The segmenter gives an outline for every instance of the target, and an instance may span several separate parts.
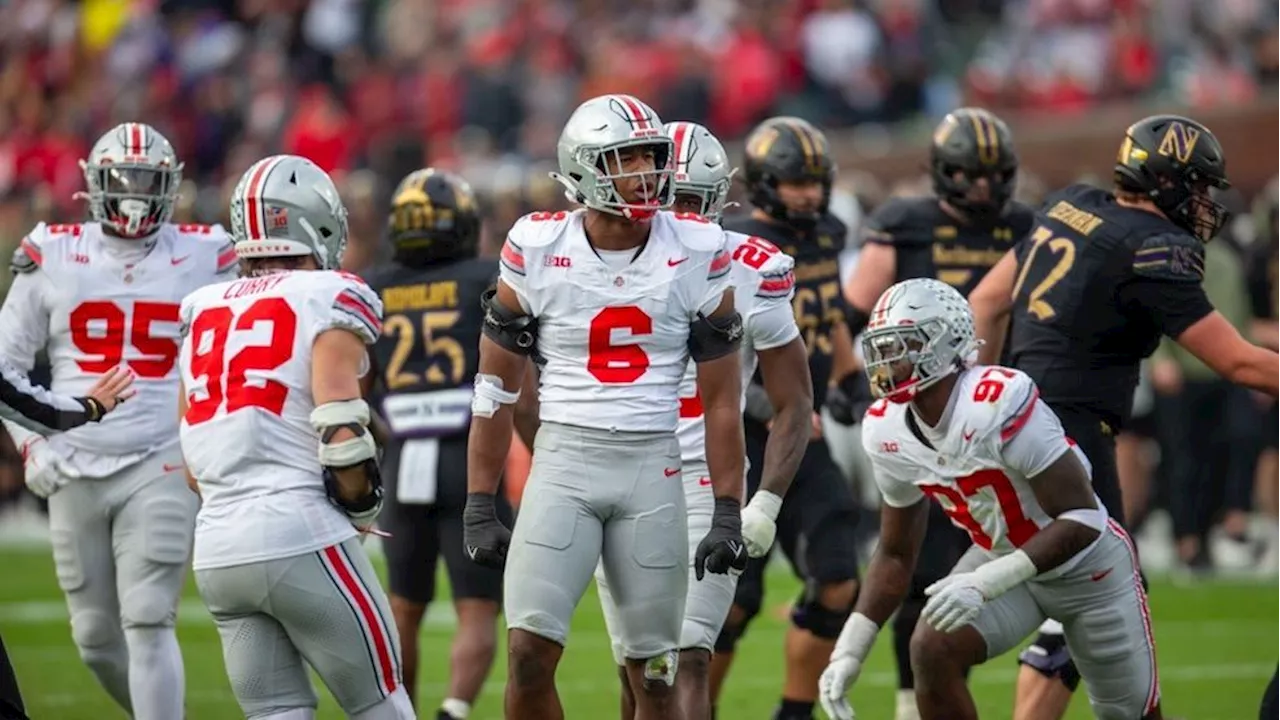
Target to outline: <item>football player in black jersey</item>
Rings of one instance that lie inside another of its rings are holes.
[[[747,137],[744,178],[752,211],[748,214],[724,218],[724,229],[767,239],[795,258],[794,312],[808,352],[815,407],[821,407],[834,380],[853,373],[856,366],[846,320],[848,309],[841,293],[837,257],[844,245],[846,226],[827,211],[835,170],[824,133],[803,119],[787,117],[766,119]],[[857,595],[857,560],[854,554],[856,507],[852,493],[821,435],[820,415],[813,414],[814,433],[777,518],[777,541],[805,582],[805,589],[795,605],[785,643],[786,667],[782,699],[773,718],[808,720],[818,697],[818,680]],[[751,560],[739,581],[733,607],[717,642],[712,662],[711,687],[713,702],[718,697],[738,640],[762,606],[766,557]],[[759,488],[771,408],[754,382],[748,389],[748,410],[744,428],[749,461],[748,492],[752,494]]]
[[[437,716],[441,720],[467,717],[490,669],[496,648],[496,620],[501,607],[502,572],[471,562],[464,552],[462,515],[466,497],[467,442],[471,400],[470,380],[476,375],[482,318],[481,295],[497,278],[496,260],[476,258],[480,228],[475,199],[467,183],[455,175],[427,167],[405,177],[395,191],[387,227],[394,254],[392,261],[370,271],[365,279],[381,296],[386,313],[382,336],[372,349],[372,393],[393,437],[384,450],[383,474],[388,486],[379,526],[392,535],[385,539],[391,602],[403,655],[404,679],[411,698],[415,698],[419,626],[434,595],[437,559],[444,556],[459,625],[452,646],[448,694]],[[511,508],[499,492],[499,514],[509,527],[512,521]]]
[[[934,195],[889,199],[866,219],[862,233],[864,244],[856,268],[844,291],[853,310],[849,327],[855,336],[863,329],[878,298],[890,285],[912,278],[940,279],[967,296],[987,273],[1030,230],[1035,210],[1012,199],[1018,166],[1012,134],[1004,121],[983,108],[962,108],[949,113],[933,131],[930,166]],[[929,526],[907,598],[894,618],[893,633],[899,683],[897,720],[917,718],[909,651],[911,637],[926,600],[925,589],[948,574],[970,544],[967,535],[953,526],[936,503],[930,509]]]
[[[1204,125],[1185,117],[1160,115],[1145,118],[1127,128],[1114,166],[1114,189],[1107,191],[1084,185],[1072,185],[1047,197],[1030,235],[1002,260],[971,295],[979,336],[987,340],[979,361],[986,363],[1000,357],[1006,322],[1012,315],[1009,355],[1012,365],[1031,376],[1071,437],[1091,460],[1094,488],[1113,518],[1124,521],[1116,468],[1114,434],[1127,422],[1142,360],[1151,354],[1166,334],[1228,380],[1276,396],[1280,364],[1276,353],[1249,343],[1212,306],[1202,290],[1203,243],[1210,241],[1226,222],[1226,211],[1213,194],[1228,187],[1222,145]],[[1077,679],[1061,635],[1042,635],[1022,656],[1014,720],[1061,718]]]

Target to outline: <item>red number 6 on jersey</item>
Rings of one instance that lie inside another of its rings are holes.
[[[195,318],[189,331],[193,349],[190,364],[191,375],[195,378],[206,378],[205,397],[199,398],[188,388],[188,407],[184,418],[188,425],[195,425],[212,419],[225,400],[227,414],[248,407],[258,407],[278,416],[284,409],[288,388],[279,381],[268,379],[251,386],[247,375],[250,371],[269,371],[278,368],[292,357],[297,324],[296,314],[284,298],[269,297],[258,300],[237,317],[230,308],[223,306],[206,309]],[[244,347],[226,362],[226,345],[231,332],[251,330],[260,322],[271,322],[271,337],[268,345]]]
[[[613,344],[613,330],[628,330],[633,337],[652,334],[652,319],[637,306],[604,307],[591,321],[589,332],[587,369],[599,382],[607,384],[624,384],[634,382],[644,374],[650,363],[649,357],[638,344]]]

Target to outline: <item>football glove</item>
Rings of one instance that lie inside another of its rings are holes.
[[[745,568],[748,558],[742,532],[741,506],[738,500],[732,497],[715,497],[711,528],[697,547],[694,563],[696,580],[702,580],[705,572],[739,575]]]
[[[775,494],[765,490],[758,490],[741,513],[742,533],[749,557],[756,558],[765,556],[771,548],[776,534],[776,519],[782,505],[782,499]]]
[[[497,517],[495,503],[495,495],[486,493],[468,493],[463,515],[464,531],[464,548],[471,560],[483,566],[498,569],[503,569],[512,533]]]
[[[862,665],[860,661],[850,656],[839,656],[832,659],[820,677],[819,684],[819,697],[823,709],[829,720],[855,720],[856,715],[847,697],[847,693],[860,674]]]
[[[861,371],[855,371],[846,375],[835,385],[828,389],[825,406],[834,421],[842,425],[849,426],[858,423],[862,416],[874,401],[866,374]]]
[[[971,572],[955,574],[944,578],[926,588],[925,593],[929,598],[920,614],[923,619],[940,632],[949,633],[973,622],[978,616],[984,604],[1000,596],[1010,589],[1034,577],[1039,572],[1030,557],[1021,549],[983,564]]]
[[[64,467],[56,452],[52,450],[44,437],[36,435],[32,437],[21,446],[21,453],[24,459],[24,469],[25,483],[31,492],[41,498],[48,498],[67,484],[74,474]]]

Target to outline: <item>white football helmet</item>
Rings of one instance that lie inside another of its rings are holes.
[[[920,391],[972,362],[975,351],[983,343],[976,339],[972,312],[964,297],[950,285],[933,279],[916,278],[897,283],[888,288],[876,302],[861,340],[872,393],[896,403],[907,403]]]
[[[104,134],[93,146],[87,159],[79,161],[88,191],[76,195],[88,199],[91,217],[114,235],[129,239],[150,237],[171,219],[181,182],[183,164],[179,162],[172,146],[163,135],[148,125],[140,123],[123,123]]]
[[[673,174],[671,182],[674,195],[689,194],[702,198],[702,206],[698,213],[715,222],[719,222],[725,208],[732,177],[737,168],[731,168],[726,151],[718,139],[704,126],[689,122],[673,122],[665,124],[664,133],[673,140],[674,151],[672,166]]]
[[[560,171],[549,175],[565,186],[568,200],[593,209],[636,220],[651,218],[659,210],[669,208],[674,198],[669,180],[672,172],[669,164],[673,148],[672,140],[664,134],[662,122],[650,107],[631,95],[602,95],[582,103],[569,118],[560,136],[557,151]],[[605,159],[612,153],[612,167],[621,168],[620,149],[651,145],[655,151],[655,171],[651,173],[610,173]],[[654,187],[654,194],[646,203],[628,203],[617,192],[614,181],[624,178],[650,176]]]
[[[258,161],[245,172],[235,188],[230,206],[231,228],[238,257],[244,259],[296,256],[314,256],[321,270],[335,270],[340,267],[348,236],[347,212],[336,187],[328,175],[308,159],[291,155],[276,155]]]

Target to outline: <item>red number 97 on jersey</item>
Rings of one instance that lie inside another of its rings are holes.
[[[287,386],[275,379],[261,379],[261,374],[277,369],[292,357],[297,324],[296,314],[284,298],[269,297],[257,300],[238,316],[227,306],[208,308],[195,317],[189,332],[192,349],[189,368],[192,378],[205,380],[203,397],[198,396],[195,388],[188,388],[188,406],[184,419],[188,425],[196,425],[212,419],[224,403],[228,414],[250,407],[256,407],[278,416],[283,412],[288,392]],[[252,331],[257,323],[271,323],[271,337],[268,345],[244,347],[227,361],[226,356],[227,343],[233,331]],[[249,372],[259,373],[254,384],[249,384]]]

